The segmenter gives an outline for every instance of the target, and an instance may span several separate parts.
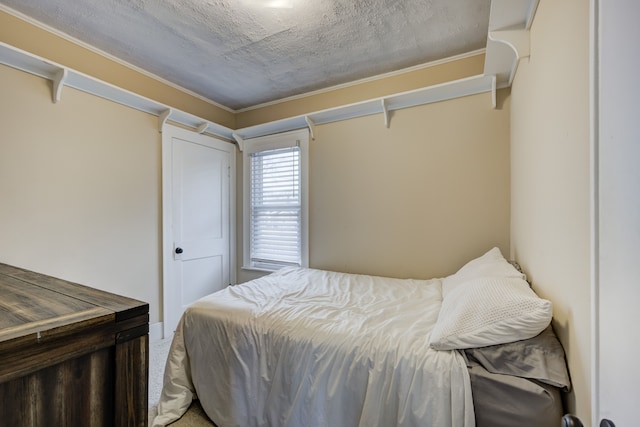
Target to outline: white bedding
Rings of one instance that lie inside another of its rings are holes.
[[[398,426],[471,427],[475,424],[469,376],[463,357],[457,351],[437,351],[429,348],[429,335],[437,319],[442,300],[441,280],[392,279],[305,269],[285,269],[248,283],[230,287],[201,299],[186,310],[175,333],[166,368],[163,391],[153,426],[163,426],[179,418],[197,396],[206,413],[219,427],[238,426],[333,426]]]

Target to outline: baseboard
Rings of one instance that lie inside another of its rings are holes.
[[[155,322],[157,323],[150,324],[149,327],[149,338],[150,342],[158,341],[159,340],[163,339],[163,322]]]

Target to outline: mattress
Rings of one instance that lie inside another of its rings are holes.
[[[197,301],[186,310],[178,325],[167,361],[163,390],[153,426],[163,426],[180,418],[196,398],[207,414],[219,427],[236,426],[370,426],[505,427],[515,425],[530,427],[559,425],[562,414],[562,393],[571,387],[563,349],[550,324],[550,315],[542,322],[531,314],[536,307],[546,305],[522,282],[514,283],[512,276],[516,270],[491,251],[447,278],[426,280],[396,279],[306,269],[288,268],[242,285],[232,286]],[[438,327],[453,320],[462,332],[438,342]],[[537,331],[522,338],[522,319],[530,318],[539,325]],[[494,292],[496,298],[484,298],[482,305],[477,303],[478,285]],[[469,273],[470,267],[480,271],[481,282]],[[449,349],[435,350],[444,344],[465,344]],[[532,312],[526,310],[522,301],[534,301]],[[524,295],[521,299],[509,297],[516,290]],[[469,333],[468,326],[479,325],[474,335]],[[496,279],[496,271],[507,279]],[[516,317],[508,322],[505,313]]]
[[[437,351],[429,347],[429,338],[442,304],[442,288],[440,279],[425,280],[395,279],[304,269],[289,268],[244,284],[230,287],[202,299],[190,306],[183,315],[175,334],[167,363],[163,390],[153,426],[163,426],[177,419],[187,410],[193,399],[198,398],[207,415],[220,427],[235,426],[397,426],[472,427],[475,423],[470,378],[465,359],[459,351]]]

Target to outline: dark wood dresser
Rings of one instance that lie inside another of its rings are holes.
[[[25,426],[69,427],[133,426],[148,427],[148,355],[149,305],[143,302],[0,263],[0,426],[20,427]]]

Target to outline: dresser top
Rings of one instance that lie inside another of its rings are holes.
[[[30,336],[40,339],[42,335],[61,330],[69,331],[75,328],[84,328],[88,322],[94,325],[122,322],[148,313],[148,304],[143,302],[27,270],[0,263],[0,343]]]

